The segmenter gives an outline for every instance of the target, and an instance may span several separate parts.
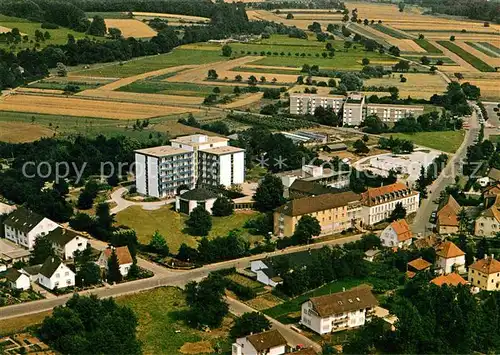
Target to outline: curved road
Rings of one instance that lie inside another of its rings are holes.
[[[110,199],[106,202],[112,202],[116,203],[116,206],[110,210],[110,214],[115,214],[120,212],[131,206],[142,206],[143,209],[148,210],[153,210],[158,209],[175,201],[175,199],[164,200],[151,202],[141,202],[137,201],[137,202],[124,199],[123,196],[129,189],[122,187],[112,192]]]

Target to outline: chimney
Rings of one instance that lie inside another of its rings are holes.
[[[342,292],[345,292],[346,290],[344,286],[342,289]]]

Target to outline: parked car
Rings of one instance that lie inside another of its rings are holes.
[[[435,223],[437,218],[437,211],[433,211],[431,214],[429,221],[432,223]]]

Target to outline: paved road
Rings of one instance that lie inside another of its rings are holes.
[[[310,347],[314,348],[317,352],[321,352],[322,349],[320,345],[303,335],[298,333],[290,328],[290,325],[286,325],[270,317],[266,316],[272,324],[272,328],[278,330],[285,338],[290,346],[295,347],[300,344],[305,347]],[[227,296],[226,300],[229,305],[230,312],[240,317],[243,313],[254,312],[257,311],[250,307],[245,304]]]
[[[446,186],[454,184],[455,175],[462,176],[461,163],[466,156],[467,151],[467,147],[472,146],[479,132],[479,127],[475,110],[469,122],[470,126],[470,129],[466,131],[465,137],[461,145],[453,157],[449,161],[446,167],[438,178],[428,188],[429,193],[428,198],[424,200],[417,212],[412,228],[413,233],[425,236],[432,233],[432,228],[433,226],[429,221],[432,212],[436,210],[438,206],[435,202],[439,199],[441,191],[445,190]]]
[[[122,197],[129,189],[122,187],[112,192],[110,199],[106,202],[112,202],[116,203],[116,206],[110,210],[110,213],[115,214],[120,212],[126,209],[131,206],[142,206],[143,209],[148,210],[153,210],[158,209],[165,205],[167,205],[175,201],[175,199],[165,200],[150,202],[136,202],[127,200]]]
[[[187,283],[194,280],[199,280],[207,276],[209,272],[232,267],[239,268],[245,268],[249,266],[250,261],[259,259],[269,256],[281,255],[304,250],[320,248],[326,245],[340,245],[361,239],[362,234],[343,238],[309,245],[293,247],[288,249],[274,252],[261,254],[235,260],[208,265],[201,268],[188,271],[181,271],[169,270],[155,265],[155,268],[160,268],[161,272],[150,278],[128,282],[111,286],[102,287],[81,292],[81,294],[94,294],[101,298],[121,296],[159,287],[164,286],[177,286],[182,287]],[[71,294],[60,296],[55,299],[48,299],[19,304],[0,308],[0,319],[6,319],[46,311],[63,304],[71,297]],[[139,265],[147,267],[145,263],[150,263],[139,259]]]

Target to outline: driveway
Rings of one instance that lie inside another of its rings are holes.
[[[148,210],[154,210],[158,209],[175,201],[175,199],[164,200],[151,202],[146,202],[132,201],[124,199],[123,196],[129,189],[122,187],[116,190],[111,194],[111,198],[106,202],[112,202],[117,203],[115,207],[110,210],[111,214],[116,214],[126,209],[131,206],[142,206],[143,209]]]

